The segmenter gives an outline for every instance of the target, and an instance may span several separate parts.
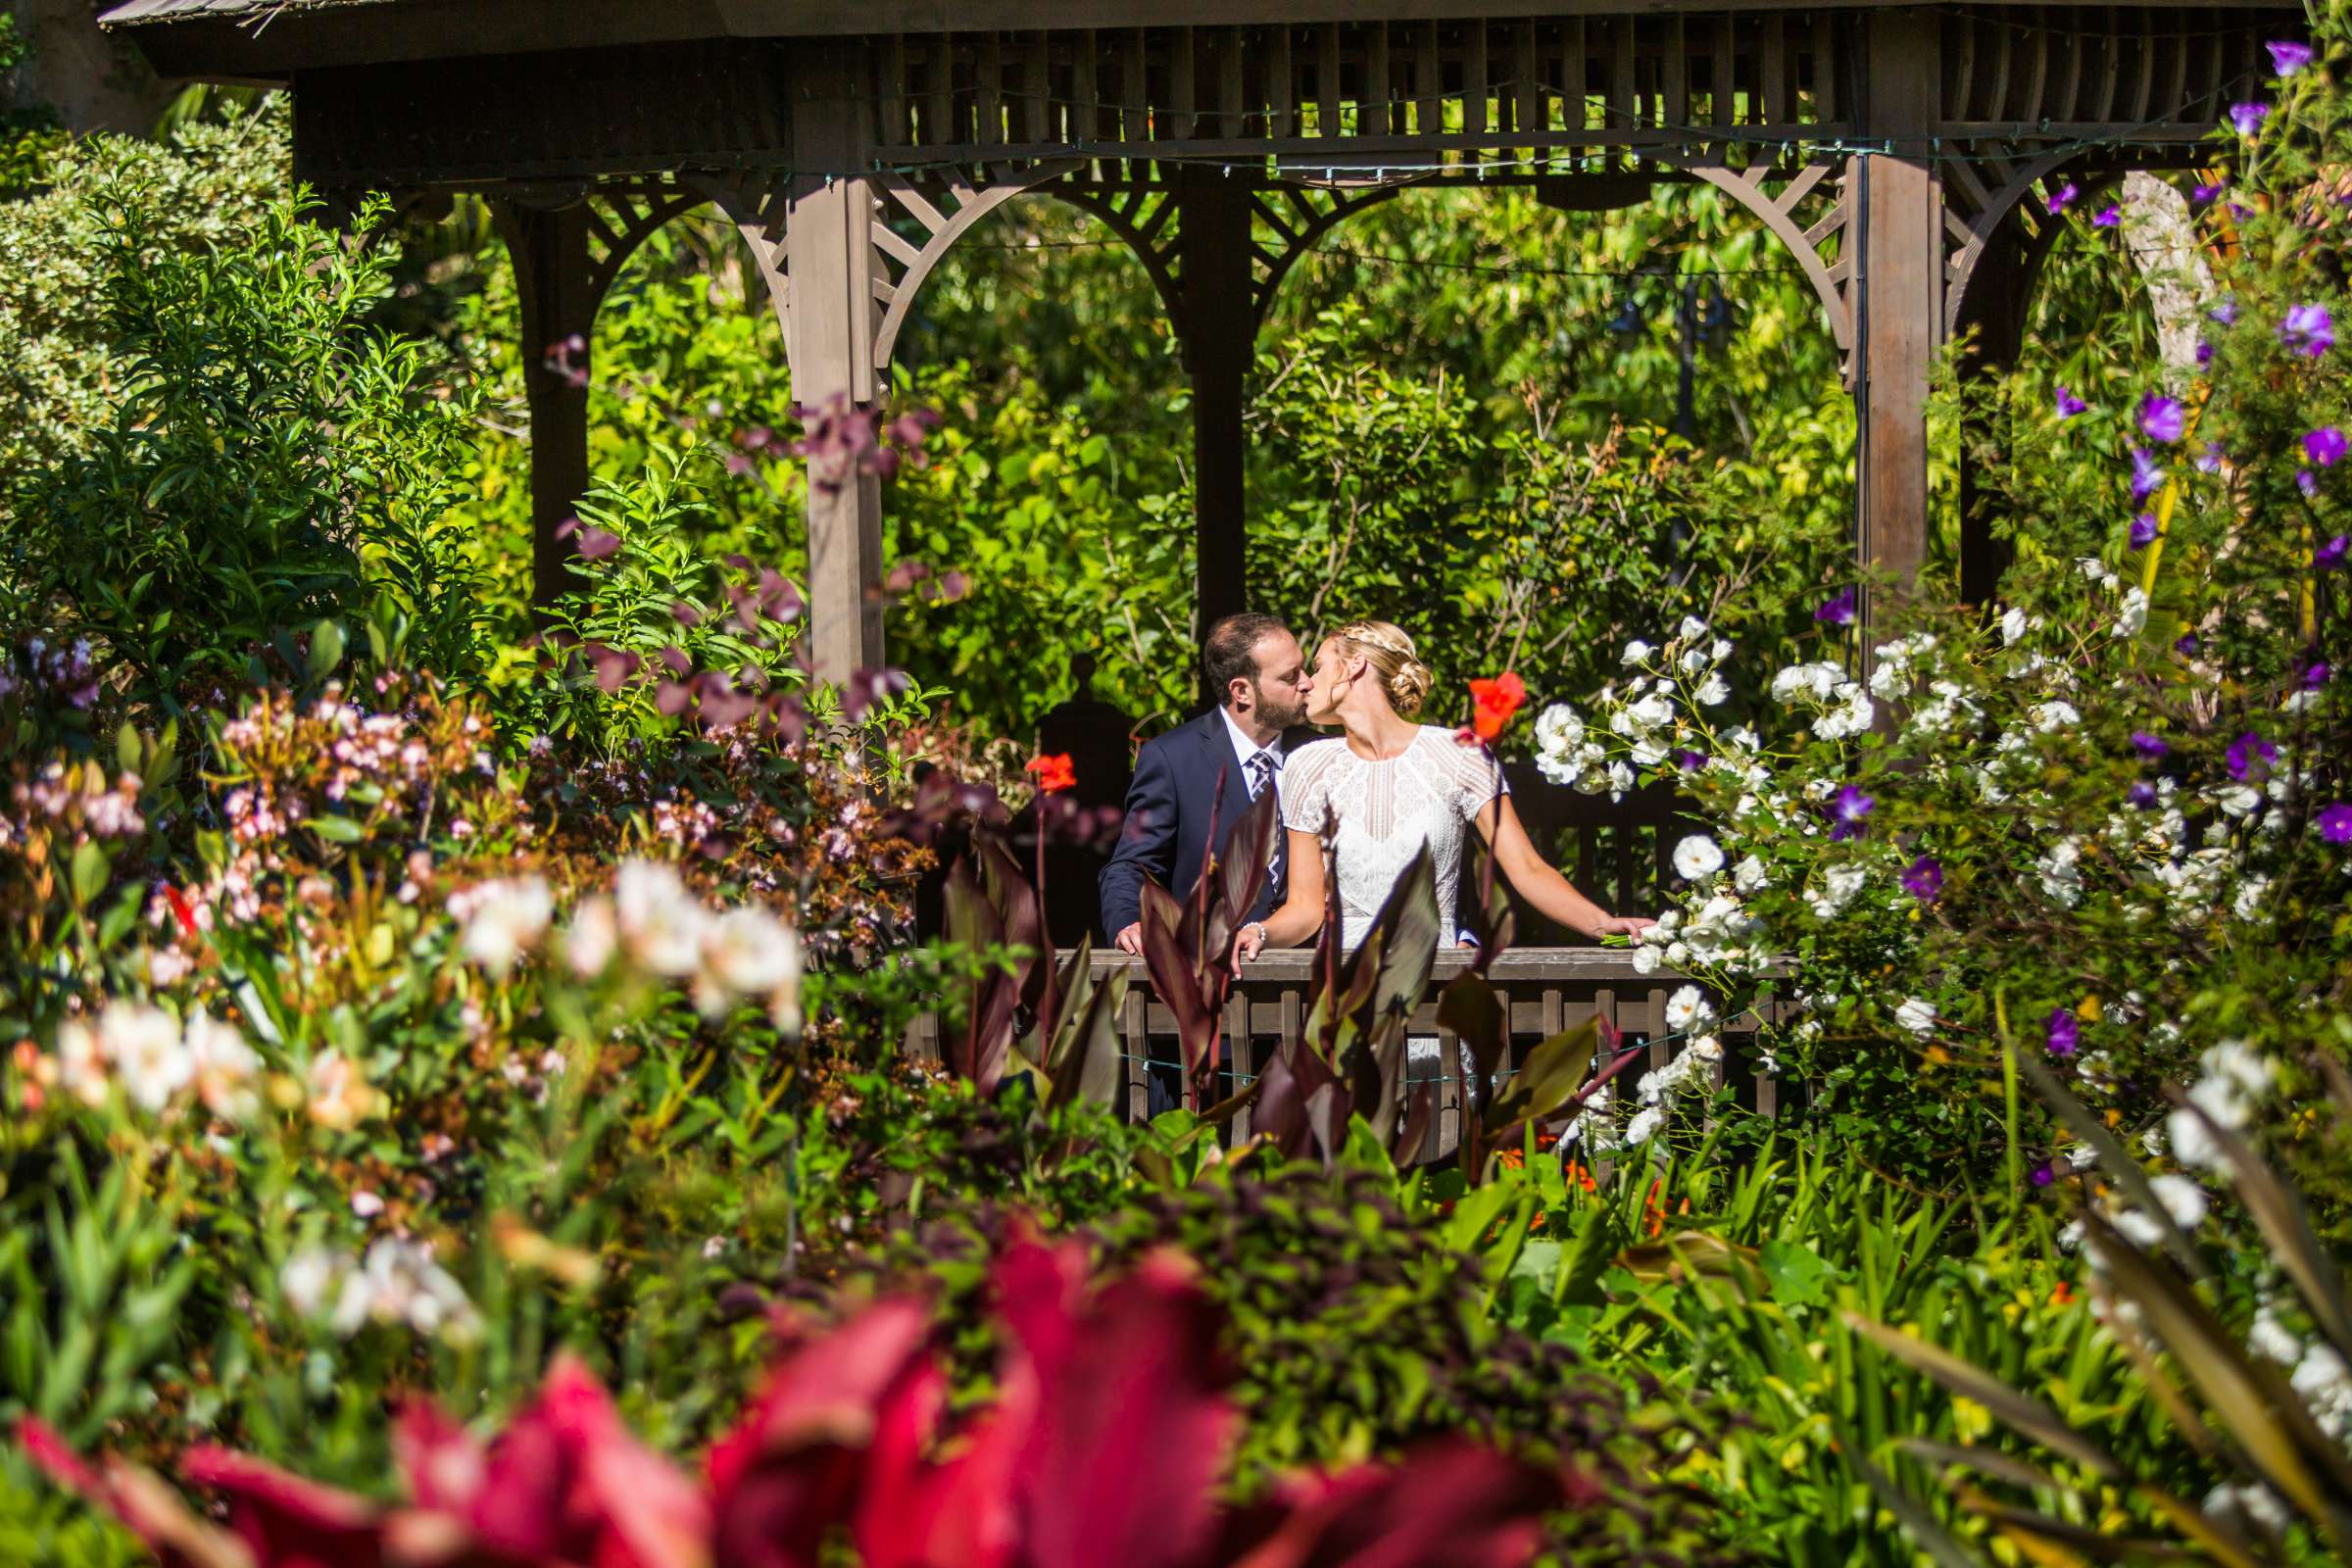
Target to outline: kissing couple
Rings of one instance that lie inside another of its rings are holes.
[[[1459,933],[1455,915],[1465,837],[1475,826],[1512,889],[1535,910],[1585,936],[1637,935],[1654,921],[1609,913],[1570,884],[1537,850],[1518,817],[1498,768],[1482,746],[1462,744],[1451,729],[1417,722],[1433,681],[1409,635],[1385,620],[1352,621],[1320,638],[1310,667],[1293,631],[1271,614],[1242,613],[1222,617],[1209,629],[1201,660],[1218,707],[1141,747],[1119,845],[1100,875],[1103,926],[1120,951],[1141,954],[1141,886],[1148,875],[1182,901],[1188,897],[1212,845],[1221,857],[1229,834],[1266,789],[1276,790],[1283,823],[1264,888],[1237,937],[1238,957],[1252,958],[1264,948],[1298,946],[1318,937],[1327,914],[1322,830],[1331,821],[1344,949],[1358,947],[1400,874],[1423,848],[1430,854],[1443,932]]]

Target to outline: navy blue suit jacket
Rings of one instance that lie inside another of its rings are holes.
[[[1220,710],[1213,710],[1147,742],[1140,748],[1118,846],[1099,877],[1104,936],[1111,937],[1140,918],[1142,881],[1147,874],[1182,902],[1191,894],[1211,843],[1219,849],[1253,803]],[[1264,918],[1282,899],[1287,836],[1277,824],[1272,874],[1248,918]],[[1286,762],[1299,745],[1322,737],[1314,730],[1301,728],[1286,734]]]

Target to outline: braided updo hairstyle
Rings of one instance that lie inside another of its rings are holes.
[[[1417,716],[1434,683],[1432,673],[1418,655],[1412,638],[1398,626],[1380,620],[1359,620],[1344,626],[1334,633],[1349,657],[1365,657],[1390,704],[1400,717],[1411,718]]]

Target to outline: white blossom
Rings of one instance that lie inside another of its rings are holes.
[[[686,889],[676,870],[669,865],[633,858],[621,866],[615,881],[614,906],[618,933],[634,960],[651,972],[675,978],[691,975],[700,963],[703,937],[710,916]]]
[[[485,882],[452,897],[451,912],[466,921],[462,947],[465,956],[498,979],[505,978],[523,955],[532,949],[547,929],[553,914],[553,897],[545,880],[537,875]]]
[[[2135,636],[2144,628],[2148,605],[2147,595],[2140,587],[2132,586],[2126,592],[2119,608],[2118,617],[2111,631],[2112,636],[2118,638]]]
[[[2259,1308],[2248,1331],[2247,1348],[2282,1365],[2293,1366],[2302,1358],[2305,1348],[2301,1341],[2281,1324],[2272,1307],[2267,1303]]]
[[[1828,918],[1840,913],[1867,881],[1867,871],[1858,864],[1847,863],[1828,867],[1823,874],[1823,883],[1818,890],[1808,890],[1807,897],[1810,907],[1817,916]]]
[[[1714,1018],[1715,1011],[1696,986],[1685,986],[1674,993],[1666,1003],[1664,1018],[1667,1028],[1676,1033],[1684,1033]]]
[[[1907,1000],[1895,1008],[1894,1019],[1902,1027],[1917,1036],[1925,1038],[1934,1034],[1936,1024],[1936,1009],[1931,1002],[1915,997]]]
[[[170,1015],[153,1006],[122,1001],[109,1002],[98,1021],[98,1040],[106,1057],[132,1102],[151,1113],[160,1111],[193,1077],[194,1063],[183,1043],[180,1027]]]
[[[1677,873],[1685,879],[1694,881],[1719,871],[1726,862],[1722,851],[1711,838],[1703,834],[1692,834],[1682,839],[1675,848],[1672,858]]]

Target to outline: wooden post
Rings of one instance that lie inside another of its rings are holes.
[[[1256,319],[1251,298],[1250,186],[1214,168],[1182,165],[1176,169],[1185,353],[1194,392],[1197,585],[1197,636],[1203,636],[1214,619],[1245,609],[1245,383],[1253,359]]]
[[[789,190],[785,235],[790,284],[788,315],[795,402],[815,412],[841,406],[870,410],[876,398],[874,263],[871,239],[876,192],[858,172],[866,163],[862,100],[843,101],[843,83],[858,80],[853,61],[838,45],[812,46],[796,56],[793,129],[795,175]],[[883,663],[880,479],[872,473],[823,475],[812,466],[808,492],[811,672],[820,680],[837,684]]]
[[[534,606],[546,607],[570,584],[565,564],[573,553],[573,541],[558,533],[588,487],[588,349],[596,307],[591,288],[586,205],[576,204],[554,210],[510,204],[501,210],[501,226],[507,238],[517,284],[524,381],[530,431],[530,475],[532,514],[532,598]],[[551,366],[551,358],[563,354],[563,369]]]
[[[1940,112],[1939,21],[1934,10],[1874,11],[1867,18],[1866,61],[1861,85],[1865,140],[1887,143],[1892,151],[1863,153],[1856,161],[1861,239],[1858,516],[1857,564],[1886,572],[1904,588],[1914,582],[1925,559],[1928,522],[1926,405],[1941,318],[1943,258],[1940,178],[1930,153]],[[1870,595],[1864,593],[1858,629],[1865,654],[1875,639]]]

